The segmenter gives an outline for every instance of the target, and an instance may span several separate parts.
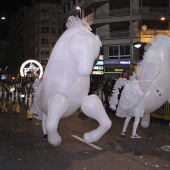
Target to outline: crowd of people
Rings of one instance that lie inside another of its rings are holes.
[[[32,119],[32,115],[29,110],[30,110],[31,105],[33,101],[34,94],[34,90],[31,82],[24,82],[20,83],[16,82],[0,82],[0,108],[1,112],[7,112],[10,102],[12,105],[12,112],[13,114],[17,114],[19,115],[21,111],[21,104],[23,104],[25,108],[25,110],[27,114],[27,118],[30,120]]]
[[[90,89],[89,94],[96,94],[101,100],[108,115],[109,114],[115,114],[116,111],[113,111],[110,107],[109,101],[113,91],[114,86],[117,80],[122,77],[123,78],[129,79],[130,75],[130,73],[128,70],[120,74],[116,77],[112,77],[112,79],[107,79],[106,81],[101,79],[100,79],[97,81],[91,80]],[[120,92],[122,90],[121,88]],[[120,99],[120,96],[119,97]]]
[[[1,112],[7,112],[8,110],[8,104],[12,102],[12,113],[15,114],[20,114],[20,108],[21,104],[24,104],[25,110],[27,114],[27,118],[31,120],[32,118],[32,113],[30,113],[30,108],[33,102],[34,94],[35,92],[33,86],[33,82],[20,82],[22,83],[14,82],[8,82],[10,83],[4,82],[0,82],[0,108]],[[115,83],[118,78],[123,77],[128,79],[130,75],[129,74],[128,72],[124,72],[117,77],[112,77],[114,78],[106,80],[101,79],[95,80],[91,79],[90,87],[89,91],[89,95],[91,94],[95,94],[99,97],[102,102],[107,113],[108,114],[115,114],[115,110],[114,112],[110,107],[109,102]],[[81,110],[80,108],[80,112],[82,112]]]

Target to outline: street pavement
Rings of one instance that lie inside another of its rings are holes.
[[[123,127],[124,119],[117,117],[112,114],[108,114],[112,122],[112,127],[101,139],[92,145],[88,145],[81,141],[84,133],[92,130],[98,127],[98,123],[94,120],[83,116],[79,116],[78,112],[67,118],[61,119],[58,127],[58,131],[62,138],[62,143],[58,146],[53,146],[46,141],[43,141],[43,134],[41,126],[41,121],[35,117],[31,120],[26,119],[26,112],[23,105],[19,115],[12,113],[12,107],[9,103],[8,113],[0,113],[0,170],[153,170],[157,169],[162,170],[170,170],[170,129],[168,121],[155,119],[151,118],[151,123],[149,127],[145,129],[140,126],[138,128],[138,134],[143,138],[139,139],[132,139],[130,138],[134,120],[131,120],[125,137],[121,137],[120,133]]]

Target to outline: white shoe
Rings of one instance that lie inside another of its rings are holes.
[[[125,136],[125,132],[123,132],[119,135],[123,137]]]
[[[136,134],[135,135],[131,135],[131,138],[140,138],[142,137]]]

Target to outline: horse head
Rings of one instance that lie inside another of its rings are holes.
[[[86,21],[81,20],[77,17],[70,16],[69,18],[66,26],[69,28],[74,26],[79,28],[78,32],[72,36],[72,37],[69,44],[69,51],[70,57],[78,63],[78,71],[81,76],[89,76],[91,73],[94,61],[97,57],[99,55],[100,45],[101,47],[101,42],[98,36],[94,35],[91,31],[90,33],[91,29],[89,25],[88,25]]]
[[[155,63],[157,64],[158,62],[158,64],[165,61],[167,62],[168,61],[169,63],[170,59],[170,55],[169,57],[170,51],[170,47],[169,49],[170,43],[170,37],[169,37],[165,35],[160,34],[155,38],[153,38],[149,41],[145,47],[145,52],[143,58],[149,62]]]

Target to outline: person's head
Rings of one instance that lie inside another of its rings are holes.
[[[28,89],[31,85],[30,82],[28,82],[27,85]]]

